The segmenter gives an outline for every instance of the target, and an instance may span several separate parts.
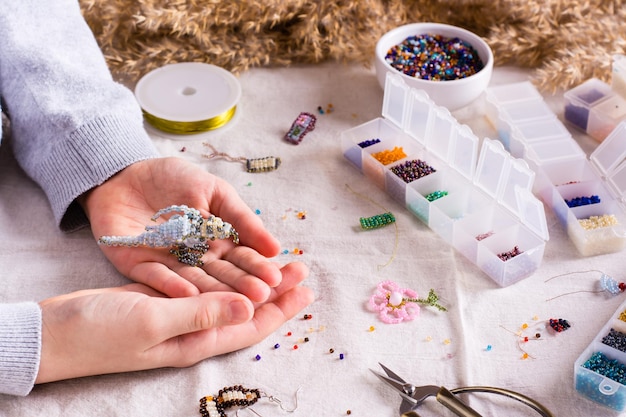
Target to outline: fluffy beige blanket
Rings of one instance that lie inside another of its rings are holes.
[[[610,81],[612,54],[624,53],[626,44],[626,11],[623,0],[319,0],[238,0],[228,1],[206,0],[80,0],[85,17],[95,34],[115,75],[137,79],[148,71],[165,64],[186,61],[209,62],[237,73],[256,66],[287,65],[297,63],[315,63],[327,60],[347,61],[367,64],[371,63],[376,40],[389,29],[406,23],[428,21],[452,24],[471,30],[484,37],[494,50],[497,65],[515,65],[533,68],[536,85],[545,90],[567,89],[591,77]]]

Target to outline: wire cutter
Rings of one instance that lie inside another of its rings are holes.
[[[428,397],[434,396],[438,401],[457,415],[463,417],[483,417],[466,404],[456,397],[456,394],[472,392],[482,392],[502,395],[516,400],[524,404],[538,412],[542,417],[554,417],[552,413],[542,405],[536,401],[519,393],[501,388],[480,386],[470,387],[463,387],[449,390],[444,387],[434,385],[416,386],[407,382],[388,368],[379,363],[386,375],[376,371],[370,370],[383,381],[392,387],[399,393],[402,398],[402,402],[400,406],[400,412],[403,417],[420,417],[415,411]]]

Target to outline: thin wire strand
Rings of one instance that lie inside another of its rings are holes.
[[[594,272],[598,272],[603,274],[603,272],[599,270],[593,269],[592,270],[578,271],[574,271],[561,274],[553,276],[544,281],[544,283],[546,283],[556,278],[568,275],[579,274]]]

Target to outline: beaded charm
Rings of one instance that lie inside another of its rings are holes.
[[[183,213],[171,216],[166,222],[156,225],[146,226],[145,232],[137,236],[101,236],[97,242],[102,245],[111,246],[137,247],[141,246],[157,248],[171,247],[170,253],[176,256],[179,262],[193,266],[203,266],[201,258],[208,250],[207,240],[226,239],[232,238],[234,243],[239,244],[239,235],[231,225],[220,218],[212,215],[207,218],[203,218],[198,210],[184,205],[174,205],[158,211],[150,220],[155,221],[161,216],[173,212]]]
[[[202,417],[226,417],[226,410],[233,407],[249,407],[257,402],[260,398],[265,397],[270,401],[278,404],[283,411],[289,412],[293,412],[299,407],[297,403],[298,399],[297,395],[300,389],[296,390],[296,401],[295,408],[289,409],[283,406],[282,401],[275,397],[261,392],[259,389],[247,389],[240,385],[225,387],[220,390],[217,396],[205,396],[199,399],[200,405],[199,412]]]
[[[314,129],[316,122],[316,118],[313,114],[305,112],[301,112],[292,124],[292,125],[288,132],[284,136],[285,140],[294,144],[299,144],[303,139],[306,134]]]
[[[576,271],[557,275],[550,278],[545,281],[546,283],[556,278],[568,275],[586,273],[597,272],[601,274],[598,285],[600,289],[596,290],[580,290],[568,292],[548,299],[545,301],[550,301],[563,296],[579,293],[606,293],[611,296],[618,295],[626,291],[626,282],[619,282],[610,276],[599,270],[588,270],[586,271]]]
[[[362,217],[359,219],[360,223],[362,229],[367,230],[379,228],[383,227],[395,222],[395,216],[390,212],[377,215],[366,218]]]
[[[226,417],[225,410],[234,406],[245,407],[255,404],[261,396],[259,389],[248,389],[244,388],[240,385],[236,386],[226,387],[219,391],[218,396],[205,396],[200,399],[200,408],[199,410],[202,417]]]
[[[281,157],[267,156],[268,157],[250,159],[243,157],[234,157],[222,152],[218,152],[210,143],[203,143],[203,145],[211,149],[213,153],[201,155],[206,159],[223,158],[230,162],[242,162],[246,167],[247,172],[252,173],[258,173],[277,170],[281,163]]]
[[[441,311],[447,311],[447,309],[438,303],[439,298],[431,288],[428,298],[424,299],[419,298],[418,293],[412,290],[400,288],[394,281],[385,281],[378,284],[376,291],[369,300],[369,304],[371,308],[379,313],[379,317],[384,323],[391,324],[396,324],[405,321],[411,321],[419,315],[421,307],[417,304],[424,304],[435,307]]]

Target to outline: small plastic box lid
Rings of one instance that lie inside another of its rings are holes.
[[[605,179],[611,190],[615,195],[613,196],[624,202],[626,191],[626,121],[622,121],[616,127],[590,156],[590,160],[595,167],[600,171],[600,173]]]
[[[518,101],[522,101],[536,99],[542,99],[542,97],[530,81],[521,82],[497,86],[493,86],[487,89],[486,93],[489,101],[497,105]]]
[[[474,183],[481,189],[494,198],[517,217],[527,227],[544,240],[549,240],[547,224],[543,204],[533,195],[532,190],[535,174],[525,161],[513,157],[505,150],[501,142],[485,138],[481,150],[476,171]]]
[[[590,108],[596,106],[596,105],[614,94],[610,86],[599,79],[592,78],[564,93],[564,98],[574,104],[581,107]]]
[[[460,124],[445,107],[437,106],[424,91],[410,88],[398,75],[387,73],[382,112],[383,117],[397,126],[425,147],[425,149],[437,156],[469,180],[473,178],[476,166],[478,147],[478,139],[468,127]]]

